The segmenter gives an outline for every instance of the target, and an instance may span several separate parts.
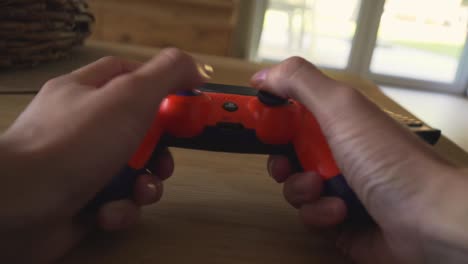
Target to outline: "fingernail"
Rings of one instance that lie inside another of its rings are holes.
[[[258,85],[266,81],[269,70],[270,69],[263,69],[255,74],[252,78],[253,83],[256,85]]]
[[[157,192],[157,188],[155,184],[151,183],[150,183],[146,185],[148,186],[147,187],[150,193],[155,193]]]
[[[146,185],[147,189],[145,193],[145,198],[146,202],[150,203],[155,201],[158,197],[158,194],[160,189],[158,185],[151,183],[149,183]]]
[[[203,63],[196,63],[197,67],[197,69],[200,75],[206,80],[210,80],[212,77],[214,73],[214,69],[211,65]]]

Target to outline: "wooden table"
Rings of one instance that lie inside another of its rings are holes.
[[[177,149],[173,149],[176,165],[175,175],[166,183],[165,194],[161,202],[144,210],[141,223],[135,228],[121,233],[111,235],[95,234],[84,241],[81,246],[69,254],[61,263],[136,263],[140,264],[155,263],[347,263],[334,246],[334,230],[306,230],[299,221],[296,210],[288,206],[282,197],[281,187],[266,175],[266,156],[217,153]],[[19,72],[8,72],[0,74],[0,90],[11,92],[0,94],[0,131],[6,128],[33,97],[28,91],[37,90],[45,80],[106,55],[115,55],[135,59],[145,60],[157,53],[158,50],[93,42],[78,50],[70,60],[45,66],[38,69]],[[238,60],[209,56],[195,55],[196,59],[213,65],[216,71],[214,81],[227,84],[247,85],[249,77],[262,66]],[[405,110],[387,97],[373,84],[353,76],[331,72],[326,73],[354,86],[380,105],[392,111],[408,114]],[[457,164],[468,166],[468,154],[444,137],[435,147],[438,152]]]

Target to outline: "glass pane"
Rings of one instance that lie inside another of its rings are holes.
[[[271,0],[266,11],[262,34],[257,55],[259,59],[282,60],[290,56],[295,55],[302,56],[321,66],[340,68],[344,68],[348,64],[348,60],[356,27],[356,22],[359,11],[360,4],[360,0]]]
[[[452,83],[455,79],[459,62],[466,38],[468,21],[467,0],[387,0],[379,29],[378,40],[371,64],[371,71],[375,73],[417,79]]]

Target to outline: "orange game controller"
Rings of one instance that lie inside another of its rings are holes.
[[[89,206],[96,208],[108,201],[122,199],[131,197],[136,177],[145,171],[146,165],[157,153],[161,148],[166,146],[215,151],[239,153],[274,154],[288,156],[296,171],[312,171],[318,173],[325,182],[324,195],[341,196],[348,206],[348,217],[358,218],[369,218],[365,210],[344,179],[334,160],[333,155],[321,130],[319,125],[312,114],[303,106],[295,101],[278,97],[263,91],[258,92],[252,88],[214,84],[206,84],[196,90],[183,92],[167,96],[162,102],[152,125],[137,151],[120,173],[113,180],[107,188],[97,195]]]

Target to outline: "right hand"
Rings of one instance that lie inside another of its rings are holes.
[[[252,85],[258,89],[266,90],[283,97],[295,99],[304,105],[316,117],[331,148],[338,165],[349,184],[379,226],[363,231],[347,229],[338,238],[337,245],[345,254],[358,263],[466,263],[468,255],[468,177],[462,171],[437,155],[428,145],[395,122],[369,100],[355,89],[326,76],[310,63],[302,58],[293,57],[276,66],[257,73],[252,79]],[[330,227],[338,225],[345,219],[347,212],[346,204],[338,198],[320,197],[323,182],[315,172],[298,173],[294,174],[286,157],[271,156],[267,165],[271,176],[277,181],[284,184],[284,194],[287,201],[299,210],[302,219],[306,225],[317,227]]]

